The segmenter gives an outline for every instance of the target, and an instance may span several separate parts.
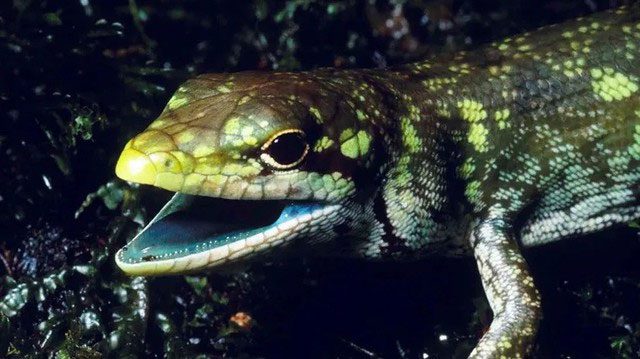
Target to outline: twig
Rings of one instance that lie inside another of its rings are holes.
[[[150,51],[155,45],[154,41],[149,38],[146,34],[143,26],[140,20],[139,13],[139,8],[135,0],[129,0],[129,9],[131,14],[133,18],[134,24],[140,35],[143,41]]]
[[[2,251],[1,255],[0,253],[0,259],[2,262],[9,276],[13,276],[13,271],[12,273],[11,267],[9,263],[5,257],[5,251]]]
[[[371,351],[361,347],[354,343],[350,341],[344,339],[340,339],[342,342],[346,344],[351,348],[361,353],[366,355],[371,358],[381,358],[381,357]]]

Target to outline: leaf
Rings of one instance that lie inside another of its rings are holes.
[[[45,13],[43,16],[46,23],[53,26],[58,26],[62,25],[62,21],[57,13],[49,12],[51,13]]]
[[[203,296],[205,289],[206,288],[208,283],[207,281],[207,277],[203,276],[184,276],[185,280],[194,290],[199,296]]]

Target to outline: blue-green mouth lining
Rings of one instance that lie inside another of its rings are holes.
[[[131,263],[178,258],[197,253],[245,239],[268,230],[294,218],[310,213],[323,207],[322,203],[290,201],[256,201],[226,200],[176,193],[144,230],[121,250],[121,261]]]

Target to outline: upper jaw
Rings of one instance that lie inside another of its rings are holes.
[[[227,201],[216,199],[199,197],[176,193],[143,230],[116,254],[116,264],[128,275],[158,275],[191,272],[225,264],[239,258],[251,256],[303,236],[318,235],[331,232],[331,228],[340,221],[339,210],[342,205],[329,203],[292,201],[288,202],[276,201]],[[203,205],[203,201],[212,201],[212,206]],[[248,222],[248,226],[242,227]]]

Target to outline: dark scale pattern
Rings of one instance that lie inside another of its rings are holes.
[[[540,297],[519,248],[533,246],[621,224],[640,218],[640,6],[635,5],[510,38],[474,52],[442,55],[421,63],[380,70],[320,70],[297,73],[202,75],[180,87],[158,120],[128,143],[118,163],[117,174],[124,179],[191,194],[250,200],[276,199],[303,200],[324,204],[321,208],[245,239],[198,252],[178,251],[157,260],[140,263],[131,253],[118,264],[129,273],[148,274],[190,271],[257,254],[304,236],[323,242],[337,237],[338,232],[355,234],[360,239],[338,246],[342,254],[379,258],[415,257],[438,251],[452,254],[473,253],[495,318],[471,356],[475,358],[524,358],[531,348],[540,316]],[[274,137],[291,131],[304,134],[310,149],[303,162],[279,172],[263,151]]]
[[[637,6],[550,28],[506,40],[474,53],[447,56],[407,67],[414,75],[392,84],[397,90],[428,93],[415,102],[428,114],[458,142],[462,159],[459,173],[465,181],[465,194],[473,216],[470,237],[487,296],[494,312],[493,323],[471,357],[522,357],[529,349],[536,331],[540,304],[538,295],[516,243],[531,246],[596,231],[640,217],[640,157],[635,153],[640,137],[636,134],[640,123],[640,51],[637,44],[640,37],[640,13]],[[406,188],[397,180],[391,181],[390,203],[409,203],[411,210],[397,212],[402,206],[388,206],[399,220],[395,230],[408,237],[414,234],[419,210],[410,205],[419,205],[431,214],[443,208],[454,208],[437,196],[443,164],[440,157],[433,156],[436,131],[427,132],[418,120],[413,125],[419,129],[420,156],[411,162],[425,164],[406,167],[399,161],[400,177],[419,177]],[[434,223],[422,221],[435,230],[423,237],[434,244],[447,236],[438,236],[437,227],[447,222]],[[405,142],[413,137],[412,125],[401,127]],[[468,227],[463,218],[458,218],[457,226],[445,225],[450,230]],[[445,163],[457,162],[456,152]],[[416,197],[398,196],[403,190]],[[406,101],[408,109],[416,104]],[[461,134],[456,126],[465,128]]]

